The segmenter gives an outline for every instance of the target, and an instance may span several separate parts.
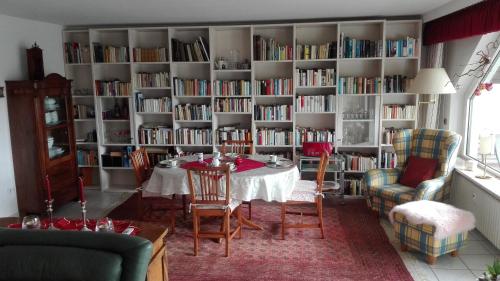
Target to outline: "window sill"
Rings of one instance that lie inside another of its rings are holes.
[[[457,163],[455,170],[457,172],[468,180],[473,184],[493,196],[495,199],[500,200],[500,179],[493,174],[487,173],[492,177],[489,179],[484,179],[476,178],[476,175],[482,174],[482,170],[478,169],[471,171],[465,170],[464,166]]]

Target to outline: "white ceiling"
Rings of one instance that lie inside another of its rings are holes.
[[[0,13],[12,16],[25,18],[66,25],[97,25],[122,24],[175,23],[227,22],[256,21],[265,21],[295,19],[360,17],[385,16],[421,15],[447,3],[452,0],[99,0],[0,0]]]

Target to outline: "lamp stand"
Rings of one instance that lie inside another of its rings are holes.
[[[487,170],[486,163],[486,158],[488,154],[481,154],[482,158],[482,162],[484,166],[483,174],[481,175],[477,175],[474,177],[481,179],[490,179],[491,177],[492,176],[488,176],[486,170]]]

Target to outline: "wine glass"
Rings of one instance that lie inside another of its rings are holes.
[[[106,217],[98,220],[97,220],[95,228],[96,233],[97,232],[113,232],[114,230],[114,228],[113,223],[111,219],[107,217]]]
[[[34,215],[29,215],[24,217],[23,216],[22,225],[22,229],[40,229],[41,225],[40,219],[38,216]]]

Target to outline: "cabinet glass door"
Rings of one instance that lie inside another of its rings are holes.
[[[46,134],[47,139],[46,141],[49,159],[52,160],[63,157],[70,154],[69,133],[67,105],[67,97],[63,96],[44,96],[43,103]]]
[[[375,146],[377,142],[375,131],[377,122],[376,106],[377,100],[377,96],[349,95],[343,95],[342,112],[342,146]]]

